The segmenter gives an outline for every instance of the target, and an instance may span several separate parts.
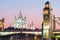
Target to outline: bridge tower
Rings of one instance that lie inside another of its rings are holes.
[[[4,18],[1,20],[0,21],[1,31],[4,31]]]
[[[51,25],[52,22],[51,22],[52,18],[51,18],[52,16],[51,16],[51,8],[50,8],[50,2],[47,1],[45,4],[45,8],[43,10],[44,13],[43,13],[43,23],[42,23],[42,29],[43,31],[42,31],[42,34],[43,36],[42,36],[42,40],[45,40],[46,39],[46,40],[51,40],[51,35],[52,35],[52,26]],[[44,39],[44,38],[46,38]]]

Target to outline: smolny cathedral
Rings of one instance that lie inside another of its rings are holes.
[[[27,22],[26,17],[23,17],[22,12],[21,14],[21,10],[20,13],[18,17],[15,16],[14,23],[14,28],[22,29],[26,29],[26,26]]]

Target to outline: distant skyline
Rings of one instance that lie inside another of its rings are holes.
[[[22,11],[23,16],[26,16],[27,18],[27,28],[30,28],[30,26],[29,26],[32,22],[33,20],[34,26],[35,27],[41,29],[41,24],[43,20],[43,9],[45,5],[45,2],[48,1],[50,2],[51,6],[52,10],[53,8],[52,14],[57,15],[55,16],[60,17],[60,0],[0,0],[0,19],[3,18],[5,18],[5,28],[6,28],[11,25],[12,26],[14,26],[14,19],[15,15],[18,16],[20,12],[21,9]],[[56,29],[60,29],[59,25],[57,23],[57,25]]]

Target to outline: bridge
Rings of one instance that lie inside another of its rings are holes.
[[[14,34],[19,34],[22,32],[0,32],[0,36],[4,36]],[[35,31],[31,32],[33,31],[28,32],[30,31],[25,32],[27,31],[23,32],[22,33],[27,34],[31,34],[38,35],[42,35],[42,32],[33,32]]]
[[[20,33],[22,32],[0,32],[0,40],[4,40],[5,37],[5,40],[14,40],[12,39],[16,40],[20,40],[20,38],[24,38],[31,37],[35,39],[37,39],[37,37],[41,37],[42,36],[42,32],[38,31],[40,32],[32,31],[28,32],[30,31],[25,32],[27,31]]]
[[[1,36],[3,40],[5,36],[6,40],[8,35],[8,39],[13,39],[15,36],[15,38],[22,35],[23,36],[27,37],[32,35],[36,37],[39,36],[42,38],[42,31],[36,32],[31,31],[29,32],[30,31],[25,32],[27,31],[20,33],[22,32],[0,32],[0,38],[1,40]],[[51,34],[53,34],[53,38],[56,40],[58,40],[59,37],[60,39],[60,32],[58,31],[56,31]]]
[[[18,35],[22,35],[22,34],[26,36],[27,37],[29,36],[27,35],[31,36],[28,34],[34,34],[32,35],[36,37],[33,38],[37,38],[38,35],[41,35],[42,39],[43,40],[44,40],[44,38],[47,40],[52,40],[52,37],[55,38],[53,40],[58,40],[59,39],[60,40],[59,37],[60,39],[60,30],[55,30],[56,26],[56,23],[60,25],[60,23],[58,22],[60,19],[60,17],[57,17],[51,13],[52,9],[50,6],[50,2],[47,1],[45,4],[45,6],[43,10],[43,18],[42,27],[42,31],[27,31],[17,32],[0,32],[0,37],[3,36],[4,36],[8,35],[10,38],[11,40],[14,36],[15,34],[17,38]],[[1,30],[3,31],[3,29]]]

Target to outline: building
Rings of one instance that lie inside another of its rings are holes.
[[[35,28],[33,24],[33,21],[30,26],[31,31],[32,30],[35,30]]]
[[[14,28],[22,29],[26,29],[26,25],[27,21],[26,22],[26,17],[23,18],[21,11],[20,12],[20,13],[18,17],[18,19],[15,15],[14,24]]]

